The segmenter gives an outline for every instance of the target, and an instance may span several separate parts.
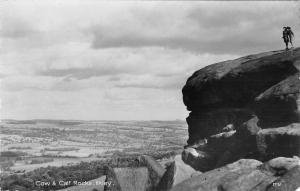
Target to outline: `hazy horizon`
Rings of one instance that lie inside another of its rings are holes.
[[[281,49],[285,48],[282,38],[282,26],[291,26],[295,34],[294,46],[299,46],[298,34],[300,30],[299,21],[299,3],[294,1],[248,1],[244,2],[232,1],[166,1],[136,1],[132,2],[122,1],[97,1],[93,0],[83,1],[76,0],[70,1],[45,0],[37,1],[32,0],[24,1],[1,1],[0,6],[0,42],[4,45],[0,47],[0,91],[1,105],[0,118],[25,120],[32,119],[77,120],[178,120],[185,120],[188,114],[182,100],[181,89],[190,75],[195,71],[210,64],[251,54]]]
[[[181,119],[167,120],[159,120],[153,119],[141,120],[143,119],[139,120],[122,120],[114,119],[116,120],[100,119],[91,119],[87,120],[81,119],[56,119],[46,118],[30,119],[18,119],[6,118],[4,119],[0,119],[0,122],[5,121],[13,120],[14,121],[44,121],[42,120],[49,121],[129,121],[127,122],[132,121],[159,121],[163,122],[176,121],[185,122],[185,119]]]

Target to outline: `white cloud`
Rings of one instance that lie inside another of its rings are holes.
[[[0,46],[0,74],[1,82],[2,118],[62,118],[85,119],[183,119],[186,114],[181,98],[181,88],[187,79],[195,70],[218,61],[232,59],[244,54],[283,48],[281,37],[281,26],[290,25],[294,29],[296,36],[299,29],[298,5],[294,2],[136,2],[63,1],[7,1],[1,4],[0,31],[0,42],[6,46]],[[299,44],[296,37],[296,46]]]

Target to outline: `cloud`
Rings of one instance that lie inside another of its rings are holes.
[[[28,36],[33,35],[36,33],[38,33],[31,24],[25,21],[20,18],[9,18],[9,20],[5,20],[8,18],[2,18],[1,21],[0,36],[4,37],[5,38],[20,38]]]
[[[248,2],[242,4],[239,2],[199,2],[193,2],[194,7],[187,6],[179,12],[174,11],[181,5],[176,4],[171,8],[168,6],[155,7],[158,9],[154,13],[145,8],[140,11],[130,9],[130,13],[134,16],[123,18],[123,22],[112,23],[108,28],[102,25],[93,26],[91,30],[93,37],[93,48],[132,47],[137,47],[158,46],[204,53],[208,52],[218,54],[241,54],[253,51],[262,51],[278,47],[282,44],[280,36],[282,26],[287,24],[297,28],[299,27],[297,22],[298,12],[297,5],[292,3],[272,2],[258,2],[254,3]]]
[[[109,78],[108,81],[113,81],[111,82],[116,81],[120,81],[121,79],[122,78],[115,76],[113,76]]]
[[[93,68],[71,68],[67,69],[50,69],[45,71],[41,71],[41,72],[37,74],[44,76],[51,76],[58,77],[67,76],[69,78],[82,79],[90,78],[96,76],[115,75],[114,74],[122,72],[122,71],[118,69],[108,68],[97,69]]]
[[[7,1],[2,4],[0,23],[0,42],[6,46],[0,46],[0,68],[2,109],[1,115],[8,118],[62,118],[85,119],[167,119],[184,118],[186,114],[181,98],[181,89],[188,77],[196,70],[213,63],[238,57],[243,55],[283,48],[281,30],[283,25],[291,25],[296,35],[299,30],[298,2],[183,2],[129,2],[69,1],[43,0],[42,2],[32,1],[21,2]],[[299,44],[296,38],[295,47]]]
[[[106,76],[110,78],[125,74],[136,76],[145,74],[149,74],[155,77],[164,77],[180,75],[180,76],[189,74],[193,69],[224,59],[229,59],[237,56],[235,55],[226,55],[196,54],[179,50],[166,49],[161,47],[129,48],[122,48],[102,49],[96,50],[86,46],[86,44],[67,44],[63,46],[57,46],[47,50],[43,50],[43,59],[36,56],[34,58],[30,58],[30,61],[39,64],[33,64],[31,71],[36,75],[54,77],[64,77],[70,79],[75,79],[80,80],[89,78]],[[27,67],[20,63],[18,67],[24,73]],[[14,59],[10,57],[6,59]]]
[[[135,88],[143,88],[162,89],[175,89],[179,90],[183,85],[185,81],[184,77],[183,75],[179,75],[176,77],[169,77],[166,79],[165,77],[161,77],[149,75],[142,75],[140,76],[128,76],[127,78],[123,78],[115,84],[115,87],[124,88],[130,88],[128,87]]]
[[[8,55],[3,59],[8,64],[3,66],[3,70],[8,75],[3,78],[3,86],[6,91],[22,91],[28,89],[33,89],[45,91],[57,90],[58,91],[79,91],[91,88],[102,89],[107,86],[112,87],[126,88],[130,87],[141,88],[172,89],[180,89],[183,85],[187,77],[192,74],[195,70],[214,62],[231,59],[238,56],[234,55],[214,55],[208,54],[198,55],[188,52],[183,52],[179,50],[171,50],[157,47],[139,48],[134,49],[128,48],[97,50],[86,48],[86,44],[75,44],[70,43],[63,46],[57,46],[36,52],[36,50],[29,54],[28,51],[18,56],[14,54]]]

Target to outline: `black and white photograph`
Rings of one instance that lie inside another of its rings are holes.
[[[0,191],[300,191],[300,1],[218,1],[210,0],[196,1],[100,0],[0,0]]]

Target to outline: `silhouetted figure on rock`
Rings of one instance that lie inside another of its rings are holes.
[[[288,44],[291,43],[291,47],[293,47],[292,40],[293,36],[294,38],[294,34],[293,32],[289,26],[285,26],[287,27],[283,27],[283,37],[282,37],[284,41],[286,46],[286,50],[290,49],[288,48]]]

